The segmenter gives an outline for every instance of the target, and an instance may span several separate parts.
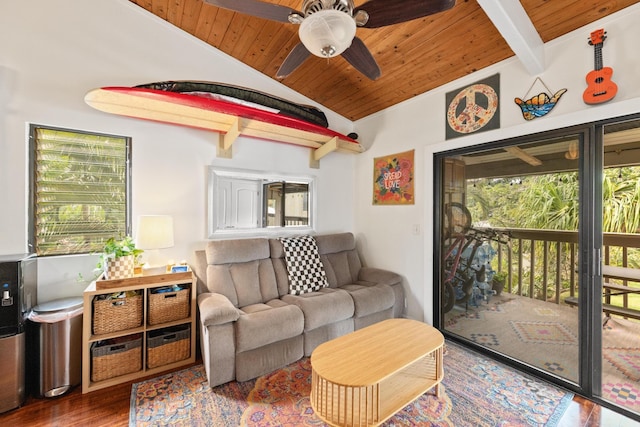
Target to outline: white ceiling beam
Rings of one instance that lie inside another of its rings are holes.
[[[479,4],[498,30],[529,73],[533,75],[541,74],[545,68],[543,42],[526,12],[519,1],[515,0],[478,0]]]
[[[518,158],[532,166],[538,166],[542,165],[542,161],[526,152],[521,148],[517,146],[509,146],[502,149],[507,152]]]

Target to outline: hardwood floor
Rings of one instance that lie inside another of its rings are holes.
[[[66,395],[57,398],[45,399],[28,398],[26,404],[22,407],[8,412],[0,416],[0,424],[8,426],[27,426],[31,427],[62,426],[70,427],[127,426],[129,414],[129,403],[131,388],[131,383],[129,383],[82,395],[81,387],[76,387],[73,391]]]
[[[24,406],[0,415],[0,425],[11,426],[47,427],[52,426],[77,427],[122,426],[128,426],[130,396],[132,382],[85,394],[81,394],[81,387],[77,387],[66,395],[57,398],[45,399],[28,398]],[[560,422],[559,427],[596,427],[600,426],[609,427],[625,427],[640,426],[639,423],[581,397],[575,397]],[[221,426],[222,424],[212,422],[211,426]]]
[[[575,396],[571,404],[563,416],[557,427],[575,427],[573,426],[596,427],[600,426],[607,427],[635,427],[640,426],[640,424],[634,420],[626,417],[607,408],[601,406],[591,401],[578,396]]]

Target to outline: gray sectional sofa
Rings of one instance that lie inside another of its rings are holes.
[[[280,239],[257,238],[209,241],[205,251],[197,251],[194,269],[197,277],[200,336],[203,360],[209,383],[213,387],[233,380],[246,381],[285,366],[311,353],[321,343],[388,318],[401,317],[404,309],[404,293],[399,274],[384,270],[363,266],[356,249],[355,239],[351,232],[314,236],[329,287],[297,295],[291,294],[284,248]]]

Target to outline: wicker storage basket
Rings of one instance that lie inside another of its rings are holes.
[[[130,340],[122,342],[102,344],[94,343],[91,348],[91,380],[95,382],[143,370],[142,369],[142,338],[140,334],[129,336]]]
[[[190,288],[185,289],[171,292],[153,293],[154,289],[149,289],[148,300],[149,307],[148,310],[148,322],[150,326],[182,319],[189,317],[190,311]]]
[[[143,320],[143,296],[139,293],[134,296],[128,296],[124,298],[102,299],[94,298],[93,303],[93,334],[102,334],[115,332],[142,326]]]
[[[173,327],[150,332],[147,338],[147,367],[150,369],[186,359],[190,357],[190,325]]]

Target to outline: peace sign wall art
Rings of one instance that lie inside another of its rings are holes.
[[[446,93],[446,139],[450,139],[468,134],[500,128],[500,74],[495,74],[464,88]]]

